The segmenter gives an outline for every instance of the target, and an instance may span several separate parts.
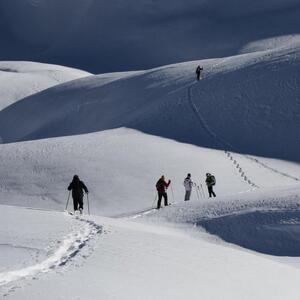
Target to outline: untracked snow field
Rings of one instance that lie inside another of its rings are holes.
[[[0,101],[0,110],[1,110],[23,98],[31,95],[61,83],[62,83],[91,75],[93,75],[87,72],[71,68],[55,65],[46,64],[30,62],[10,61],[0,61],[0,80],[1,84]]]

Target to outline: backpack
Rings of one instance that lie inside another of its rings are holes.
[[[191,189],[191,179],[187,178],[186,177],[183,183],[184,187],[188,190]]]
[[[156,184],[156,188],[158,191],[164,189],[164,185],[162,181],[162,180],[159,179]]]
[[[215,176],[211,175],[212,183],[213,186],[214,184],[215,186],[216,182]]]

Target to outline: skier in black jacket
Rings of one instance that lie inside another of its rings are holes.
[[[73,179],[68,188],[69,192],[70,191],[72,190],[72,194],[74,209],[75,213],[78,209],[79,206],[80,215],[81,213],[82,215],[83,205],[83,200],[84,190],[87,194],[88,192],[88,190],[85,184],[79,179],[78,175],[74,175]]]
[[[201,71],[203,71],[203,67],[202,66],[201,68],[199,64],[196,69],[197,78],[198,82],[201,78]]]

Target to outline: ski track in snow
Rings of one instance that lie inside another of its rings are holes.
[[[172,91],[171,93],[177,92],[181,90],[187,89],[187,97],[192,110],[194,113],[201,127],[205,130],[208,135],[212,137],[216,144],[225,148],[226,149],[232,149],[234,152],[235,148],[231,144],[224,140],[215,133],[209,126],[193,100],[192,93],[192,88],[200,83],[194,82],[184,85],[184,86]],[[232,163],[239,173],[241,177],[245,182],[251,186],[251,188],[244,192],[250,192],[260,187],[254,183],[255,182],[251,180],[242,167],[238,160],[235,158],[233,153],[227,150],[223,150],[226,156]],[[242,156],[263,167],[270,171],[282,176],[284,176],[296,181],[300,181],[300,179],[278,170],[270,167],[256,158],[248,155],[242,155]],[[155,211],[155,207],[151,207],[144,210],[128,213],[119,214],[113,217],[118,218],[125,218],[134,219],[142,217],[151,213]],[[226,59],[225,59],[215,65],[223,63]]]
[[[193,100],[192,94],[192,90],[193,86],[196,86],[197,82],[184,87],[185,88],[187,87],[188,100],[193,111],[197,119],[202,127],[207,133],[210,136],[215,140],[216,144],[225,148],[226,149],[230,149],[236,152],[239,152],[235,147],[217,135],[209,126]],[[286,173],[271,167],[262,162],[257,158],[247,155],[242,155],[246,158],[270,171],[282,176],[286,177],[298,182],[300,181],[300,178],[295,177]],[[246,173],[243,169],[238,161],[234,159],[233,155],[229,150],[225,150],[226,155],[233,163],[238,170],[243,180],[255,189],[260,187],[253,182],[255,181],[250,180]]]
[[[6,272],[0,273],[0,287],[22,279],[29,278],[34,278],[40,274],[49,272],[60,267],[64,266],[80,253],[81,249],[86,246],[88,242],[98,234],[102,233],[102,226],[101,226],[90,220],[84,218],[76,217],[76,220],[80,221],[82,225],[79,231],[73,232],[68,235],[64,240],[60,242],[60,246],[55,251],[52,255],[45,260],[35,265],[30,266],[22,269]]]
[[[271,171],[285,177],[289,178],[298,182],[300,181],[300,178],[293,176],[287,173],[281,171],[277,169],[273,168],[262,162],[258,159],[248,155],[245,155],[243,156],[250,160],[254,162]]]
[[[215,142],[219,145],[226,148],[233,149],[233,146],[221,138],[214,132],[211,129],[208,125],[203,116],[195,104],[192,98],[192,87],[196,85],[198,83],[192,83],[188,88],[188,93],[187,91],[188,99],[188,100],[193,111],[202,128],[206,131],[208,135],[212,137]],[[245,173],[239,163],[234,159],[232,155],[229,151],[225,150],[226,157],[228,157],[233,163],[238,170],[243,180],[254,188],[255,188],[259,187],[251,180],[249,178]]]

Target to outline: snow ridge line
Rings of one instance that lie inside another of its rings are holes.
[[[192,88],[197,83],[192,83],[188,88],[188,100],[192,109],[195,114],[197,119],[202,127],[207,133],[209,135],[214,139],[217,144],[221,146],[226,148],[233,149],[234,147],[230,144],[221,138],[217,136],[217,134],[211,130],[204,118],[193,101],[192,96]],[[251,180],[249,178],[238,162],[233,158],[232,154],[228,150],[224,150],[224,151],[226,155],[238,170],[239,173],[242,179],[248,184],[254,188],[258,188],[258,186]]]
[[[24,268],[18,270],[0,273],[0,286],[6,285],[6,284],[29,277],[34,277],[40,274],[49,272],[59,267],[65,266],[68,262],[72,260],[75,256],[79,254],[82,248],[85,247],[89,240],[93,238],[98,234],[102,233],[102,226],[101,226],[90,220],[85,219],[81,218],[75,218],[84,224],[83,225],[78,232],[73,232],[68,235],[61,243],[58,249],[49,257],[45,260],[35,265]]]

